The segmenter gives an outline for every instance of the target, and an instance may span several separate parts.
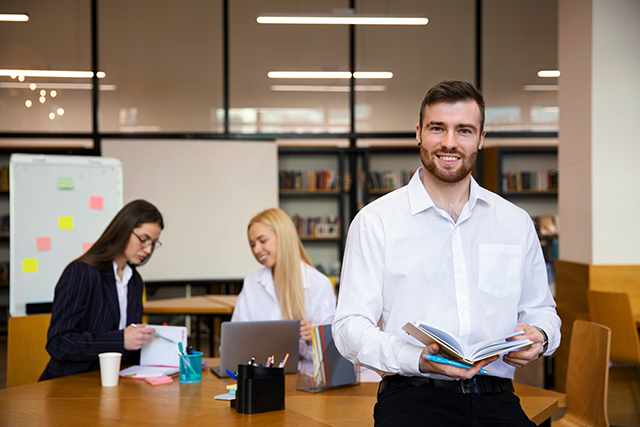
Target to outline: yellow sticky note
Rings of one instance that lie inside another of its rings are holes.
[[[59,217],[59,229],[62,230],[72,230],[73,228],[73,217]]]
[[[37,273],[38,271],[38,260],[36,259],[23,259],[23,272],[26,273]]]

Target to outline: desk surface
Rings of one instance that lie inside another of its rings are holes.
[[[207,315],[215,315],[232,314],[237,300],[237,295],[204,295],[187,298],[176,298],[148,301],[144,305],[143,310],[145,314],[184,314]]]
[[[121,379],[119,386],[111,388],[101,388],[98,371],[0,390],[0,405],[1,410],[0,425],[36,425],[45,422],[49,425],[69,427],[90,425],[99,426],[119,425],[136,426],[207,426],[214,425],[237,426],[276,426],[289,425],[353,427],[373,425],[372,413],[376,398],[377,383],[364,383],[360,385],[316,394],[307,393],[296,390],[296,375],[286,375],[286,410],[253,415],[237,414],[227,401],[215,401],[213,396],[226,393],[226,385],[235,383],[230,379],[219,379],[206,369],[203,373],[203,382],[194,384],[181,384],[176,377],[171,385],[152,386],[141,380]],[[555,413],[558,407],[558,398],[565,395],[516,384],[516,391],[527,414],[537,425]],[[217,364],[217,360],[209,359],[211,364]]]

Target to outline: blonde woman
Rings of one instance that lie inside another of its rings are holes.
[[[271,208],[260,213],[251,220],[248,226],[248,240],[254,256],[264,267],[246,277],[231,320],[236,321],[248,321],[294,319],[300,319],[300,358],[312,356],[311,345],[311,325],[331,324],[335,316],[336,298],[332,284],[328,278],[314,268],[302,245],[292,221],[287,213],[277,208]]]

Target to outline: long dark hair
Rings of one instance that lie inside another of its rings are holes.
[[[146,223],[156,223],[162,230],[164,227],[163,219],[161,214],[155,206],[144,200],[134,200],[123,207],[116,215],[96,242],[91,247],[87,252],[73,262],[83,262],[101,270],[109,269],[116,257],[124,252],[134,229]],[[146,264],[153,252],[150,253],[140,265]]]

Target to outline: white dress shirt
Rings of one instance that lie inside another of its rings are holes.
[[[113,260],[113,266],[116,283],[117,292],[120,311],[119,331],[125,329],[127,325],[127,313],[128,291],[128,285],[133,273],[132,268],[126,263],[123,269],[123,276],[122,280],[118,275],[116,262]]]
[[[549,342],[546,354],[552,354],[560,343],[560,321],[548,286],[546,269],[539,241],[530,216],[523,210],[493,193],[482,188],[472,179],[469,198],[456,223],[446,211],[436,207],[421,181],[421,167],[407,185],[369,204],[356,216],[349,229],[341,277],[339,301],[333,328],[333,336],[338,349],[346,358],[382,373],[452,379],[440,375],[419,373],[419,358],[424,346],[401,329],[407,322],[420,320],[454,335],[466,346],[508,335],[520,321],[541,328],[548,334]],[[512,379],[515,368],[503,362],[501,358],[486,368],[487,374]],[[382,330],[377,327],[380,319]]]
[[[283,319],[282,313],[275,289],[271,269],[265,267],[251,274],[244,279],[243,287],[236,304],[231,321],[246,321],[279,320]],[[336,307],[336,298],[332,283],[329,278],[304,262],[301,262],[302,275],[307,318],[312,325],[331,324],[334,318]],[[306,358],[312,357],[312,347],[305,342],[301,340],[299,349],[300,355]]]

